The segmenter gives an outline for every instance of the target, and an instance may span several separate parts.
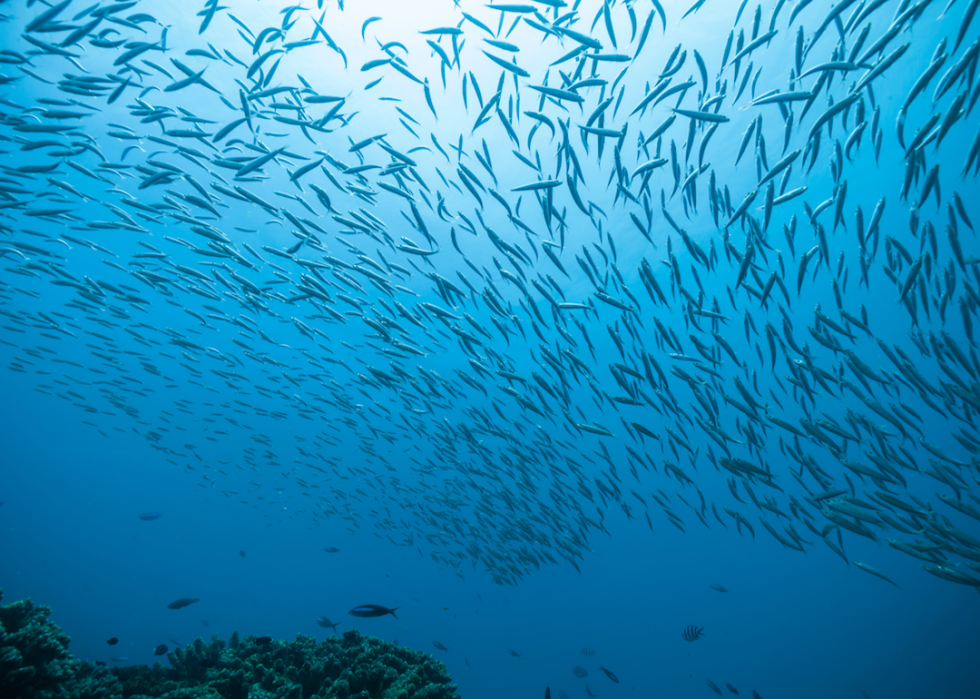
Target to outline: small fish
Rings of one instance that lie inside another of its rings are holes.
[[[324,547],[323,550],[324,551],[328,553],[336,553],[340,551],[340,549],[335,547]]]
[[[255,644],[260,646],[264,646],[269,645],[272,641],[272,637],[267,635],[255,638]]]
[[[200,598],[181,598],[171,603],[166,607],[169,609],[174,609],[174,610],[183,608],[200,601]]]
[[[686,641],[691,642],[695,641],[705,635],[703,629],[692,625],[685,628],[682,634],[682,638]]]
[[[522,658],[523,656],[515,650],[513,649],[509,649],[509,654],[515,657]]]
[[[129,657],[123,656],[114,656],[116,657],[111,657],[107,659],[110,662],[127,662],[130,660]]]
[[[589,647],[585,647],[581,649],[580,654],[584,656],[595,656],[596,652],[593,648]]]
[[[378,617],[390,614],[397,619],[394,612],[399,608],[388,608],[384,606],[371,604],[366,604],[352,608],[349,612],[350,615],[363,618]]]
[[[575,666],[572,670],[573,676],[580,678],[584,678],[588,676],[588,671],[584,668],[580,666]]]
[[[209,627],[209,623],[204,619],[202,619],[201,622],[203,626],[207,628]]]
[[[154,656],[160,656],[165,655],[168,651],[168,646],[165,644],[159,644],[154,651]]]
[[[432,645],[438,649],[448,652],[448,648],[445,645],[438,641],[434,641],[433,640]]]
[[[152,521],[158,519],[164,515],[160,512],[152,512],[148,512],[138,513],[138,518],[143,521]]]
[[[321,627],[325,628],[329,628],[336,632],[337,623],[332,622],[328,617],[324,616],[317,617],[316,623]]]
[[[729,589],[721,585],[716,584],[712,584],[711,587],[714,590],[722,593],[726,593],[729,592]]]
[[[115,645],[119,642],[117,637],[112,637],[107,640],[107,644],[111,646]]]
[[[616,675],[611,671],[607,669],[600,665],[600,670],[602,670],[611,681],[618,684],[620,681]]]
[[[240,550],[238,554],[242,557],[246,557],[246,553],[244,550]]]

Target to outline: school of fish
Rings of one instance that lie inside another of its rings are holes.
[[[35,389],[78,406],[86,423],[104,433],[136,430],[162,458],[245,504],[292,502],[289,515],[374,532],[463,576],[473,567],[510,586],[546,564],[579,567],[609,517],[626,517],[645,529],[703,527],[754,538],[760,528],[792,553],[827,546],[850,566],[849,540],[882,540],[944,583],[980,589],[980,369],[974,331],[980,287],[975,231],[980,155],[977,0],[698,1],[670,14],[660,0],[527,0],[521,3],[432,2],[413,27],[331,1],[274,8],[210,0],[163,22],[151,0],[0,3],[0,328],[8,370],[29,375]],[[693,45],[670,37],[709,20],[717,27],[725,31]],[[877,561],[853,566],[894,585],[884,547]]]

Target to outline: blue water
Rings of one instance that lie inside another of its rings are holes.
[[[977,697],[980,589],[932,576],[886,539],[928,545],[952,573],[980,580],[980,523],[938,496],[980,509],[976,314],[978,245],[968,222],[980,222],[975,168],[964,171],[976,141],[978,19],[956,39],[977,2],[905,2],[851,3],[815,37],[833,4],[787,2],[741,3],[711,0],[682,20],[692,3],[664,1],[637,56],[652,2],[609,3],[615,48],[599,2],[570,7],[531,2],[539,14],[501,13],[481,3],[226,2],[200,34],[203,4],[145,2],[111,13],[61,55],[51,49],[94,18],[80,1],[32,27],[43,3],[2,2],[0,237],[1,436],[0,581],[5,603],[25,596],[50,607],[80,657],[151,664],[156,644],[240,633],[325,636],[316,617],[433,653],[446,663],[464,698],[556,695],[715,697],[707,681],[764,697]],[[805,150],[773,187],[807,192],[775,207],[763,233],[765,187],[726,235],[740,257],[754,239],[756,270],[737,286],[738,258],[727,259],[724,224],[784,152],[784,119],[777,104],[748,104],[770,92],[813,90],[819,71],[794,84],[798,30],[804,39],[803,71],[837,60],[867,52],[900,16],[893,39],[865,59],[868,67],[909,45],[847,111],[822,126],[816,158],[807,142],[816,119],[846,98],[870,68],[835,71],[806,113],[796,100],[786,153]],[[726,91],[697,179],[675,193],[671,140],[682,183],[695,167],[709,122],[699,122],[688,158],[688,116],[679,113],[659,143],[666,165],[630,180],[637,167],[657,157],[658,142],[636,149],[676,108],[699,112],[705,100],[695,50],[706,66],[709,98]],[[842,489],[912,532],[872,523],[875,541],[841,527],[846,564],[802,519],[838,546],[838,531],[808,496]],[[775,424],[766,413],[801,430],[799,418],[828,420],[861,438],[841,456],[876,469],[866,453],[883,455],[908,486],[880,470],[878,484],[845,468],[828,445]],[[949,55],[903,119],[906,148],[934,113],[944,138],[924,145],[907,199],[902,198],[907,158],[896,131],[899,109],[943,41]],[[527,21],[569,27],[627,60],[552,63],[579,45],[571,36],[544,35]],[[614,101],[591,126],[625,132],[620,157],[631,199],[617,194],[614,136],[582,138],[580,127],[610,94]],[[685,92],[630,116],[680,45],[670,85],[694,81]],[[639,406],[611,400],[628,395],[608,366],[620,362],[645,377],[644,352],[662,368],[667,383],[620,373]],[[777,5],[776,34],[739,61],[738,80],[725,40],[765,35]],[[496,110],[474,130],[482,106],[495,94],[502,71],[483,52],[515,59],[528,78],[505,73]],[[561,87],[593,74],[607,84],[577,88],[583,102],[542,98],[531,86]],[[457,169],[460,137],[465,168],[505,199],[529,235],[486,190],[471,196]],[[572,199],[560,120],[566,120],[588,217]],[[739,477],[719,466],[720,443],[772,477]],[[869,234],[867,285],[862,285],[857,207],[866,231],[882,198],[877,245]],[[841,223],[835,226],[836,199],[814,219],[825,231],[824,251],[809,214],[847,181]],[[550,223],[534,193],[514,188],[556,178]],[[278,87],[293,89],[248,101],[248,119],[215,144],[218,130],[245,116],[240,95]],[[398,608],[397,618],[357,619],[346,611],[365,602]],[[429,86],[434,115],[420,85],[388,65],[360,70],[369,61],[394,57]],[[444,66],[430,39],[455,63],[452,36],[419,33],[459,25],[459,65]],[[645,258],[670,304],[653,303],[639,271]],[[761,407],[751,419],[724,400],[742,401],[736,376]],[[731,204],[713,219],[708,188],[711,175]],[[939,81],[961,60],[973,64],[934,102]],[[669,216],[713,262],[707,270],[664,217]],[[702,365],[673,356],[654,318]],[[520,50],[493,47],[464,11]],[[360,218],[361,231],[333,219],[311,185],[322,188],[339,218]],[[806,553],[783,546],[764,528],[761,516],[792,544],[791,524]],[[125,64],[119,41],[157,44]],[[820,343],[808,330],[818,325],[856,361]],[[743,134],[760,116],[764,147],[754,133],[736,166]],[[912,518],[875,495],[885,491],[919,512]],[[844,311],[868,323],[872,337],[838,313],[835,279]],[[105,87],[78,94],[79,76],[102,77]],[[558,303],[590,303],[594,310],[554,309],[534,280]],[[626,312],[596,297],[597,285],[636,310]],[[24,124],[71,124],[70,132],[35,133]],[[774,271],[786,287],[773,286],[764,308],[758,296]],[[255,35],[272,26],[255,51],[232,14]],[[547,258],[542,242],[552,240],[567,276]],[[351,144],[384,134],[388,152],[377,142],[351,153]],[[236,185],[274,208],[232,198]],[[776,365],[771,362],[766,323],[778,334]],[[289,174],[327,154],[327,160],[291,182]],[[940,187],[918,202],[934,166]],[[877,341],[910,358],[897,368]],[[712,374],[690,336],[714,353]],[[843,152],[863,110],[860,142]],[[797,292],[800,258],[816,246]],[[181,596],[201,599],[183,610],[166,608]],[[816,319],[816,306],[854,339]],[[962,251],[960,266],[947,233],[954,226]],[[254,165],[236,181],[232,158]],[[691,624],[705,631],[694,643],[681,638]],[[407,199],[412,197],[432,241],[420,229]],[[639,423],[661,439],[641,438],[628,423]],[[753,525],[739,534],[728,508]],[[448,326],[456,323],[480,343],[459,339]],[[727,322],[689,312],[697,302]],[[254,64],[265,52],[316,38]],[[512,154],[542,161],[541,176]],[[497,184],[475,155],[488,152]],[[922,399],[911,367],[933,391]],[[191,227],[226,236],[221,247]],[[541,346],[561,360],[561,380]],[[750,62],[753,77],[733,104]],[[444,321],[425,302],[461,318]],[[858,569],[869,564],[896,585]],[[673,526],[658,498],[684,523]],[[169,108],[162,125],[146,116]],[[796,217],[794,245],[783,234]]]

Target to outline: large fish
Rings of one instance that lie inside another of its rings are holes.
[[[348,613],[353,616],[365,618],[385,616],[389,614],[396,618],[395,611],[399,608],[389,608],[384,606],[372,604],[367,604],[354,607]]]

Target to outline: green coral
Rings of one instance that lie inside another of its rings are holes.
[[[327,699],[459,699],[444,665],[428,654],[393,645],[376,638],[362,636],[352,629],[341,638],[331,637],[318,645],[313,637],[301,635],[291,642],[246,636],[240,641],[235,633],[228,644],[214,635],[208,645],[202,639],[168,654],[173,669],[167,670],[158,665],[121,668],[114,671],[124,685],[124,697],[138,699],[145,696],[163,699],[180,699],[184,697],[220,697],[224,699],[308,699],[313,697]]]
[[[430,655],[348,630],[342,637],[333,636],[318,644],[312,636],[299,635],[292,642],[248,635],[242,639],[235,632],[227,643],[214,635],[208,644],[199,638],[192,644],[169,652],[170,668],[159,663],[108,669],[76,659],[67,650],[70,638],[48,620],[51,610],[24,600],[0,608],[0,696],[34,699],[460,699],[444,665]]]
[[[123,696],[123,688],[109,670],[74,658],[67,650],[70,639],[58,626],[47,621],[52,609],[45,606],[36,606],[29,600],[22,600],[5,606],[0,606],[0,696],[28,699],[118,699]]]

